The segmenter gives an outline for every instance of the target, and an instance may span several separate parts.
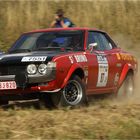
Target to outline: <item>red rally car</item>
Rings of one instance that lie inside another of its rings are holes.
[[[34,31],[22,34],[19,38],[8,51],[7,53],[0,55],[0,104],[6,104],[10,100],[18,99],[39,98],[43,97],[46,102],[50,102],[57,107],[58,105],[65,106],[74,106],[84,104],[86,103],[88,99],[87,96],[93,94],[113,93],[118,96],[129,96],[133,94],[134,88],[134,80],[137,70],[137,61],[135,57],[118,47],[116,45],[106,32],[94,29],[84,28],[63,28],[57,29],[53,28],[53,29],[36,30]]]

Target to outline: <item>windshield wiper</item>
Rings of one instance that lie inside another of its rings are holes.
[[[36,50],[34,51],[41,50],[46,50],[50,51],[54,50],[54,51],[58,50],[65,51],[73,51],[73,48],[71,47],[41,47],[33,50]]]
[[[8,53],[18,53],[27,52],[31,52],[31,50],[29,49],[14,49],[16,50],[12,50]]]

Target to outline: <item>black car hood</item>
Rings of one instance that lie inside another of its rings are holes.
[[[2,64],[7,65],[8,63],[8,65],[25,63],[29,63],[30,62],[31,64],[31,61],[23,61],[22,62],[23,58],[28,57],[43,57],[47,59],[43,60],[47,62],[52,60],[54,56],[60,55],[61,53],[61,55],[66,53],[67,52],[62,52],[58,51],[60,52],[53,51],[47,52],[49,51],[34,51],[36,52],[21,53],[4,54],[1,54],[0,57],[0,65],[4,65]],[[35,61],[35,63],[40,63],[37,61]]]

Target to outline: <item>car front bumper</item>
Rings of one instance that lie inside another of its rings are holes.
[[[51,80],[55,79],[55,74],[50,75],[46,76],[40,75],[31,75],[27,76],[24,74],[19,73],[21,74],[17,75],[8,75],[0,76],[0,81],[19,81],[24,79],[20,79],[22,78],[25,77],[27,78],[26,81],[22,81],[25,82],[27,82],[29,84],[39,83],[51,81]]]

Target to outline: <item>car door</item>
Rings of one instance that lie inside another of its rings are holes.
[[[120,52],[120,48],[117,48],[117,47],[111,38],[105,33],[100,33],[100,36],[104,52],[108,60],[109,68],[109,74],[107,87],[116,87],[120,76],[120,74],[122,70],[122,64],[118,58],[118,56],[117,56]]]
[[[117,81],[119,78],[119,71],[122,70],[118,68],[120,67],[117,67],[118,60],[116,56],[116,53],[117,49],[115,45],[111,39],[109,41],[109,36],[107,36],[107,34],[103,32],[93,31],[89,31],[88,35],[87,48],[90,52],[89,56],[91,60],[90,64],[89,75],[88,86],[90,90],[96,90],[96,92],[105,92],[105,90],[112,91],[115,86],[116,83],[117,85]],[[94,45],[91,52],[91,44],[96,45],[95,47]]]

